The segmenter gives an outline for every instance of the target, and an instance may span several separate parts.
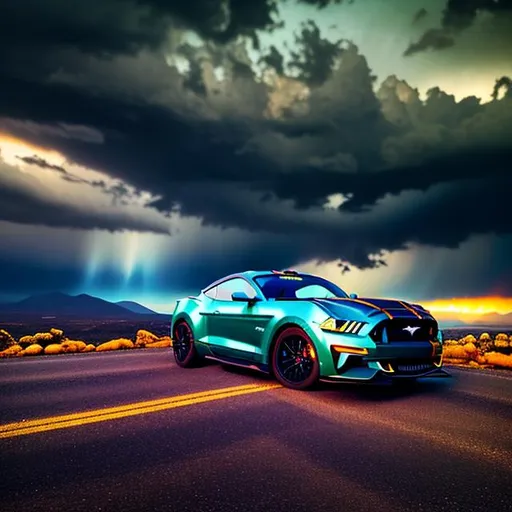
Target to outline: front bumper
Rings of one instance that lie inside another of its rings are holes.
[[[369,381],[382,379],[387,380],[427,377],[450,377],[449,373],[442,369],[442,345],[438,340],[430,341],[376,343],[363,338],[349,340],[343,336],[330,337],[328,345],[330,354],[330,361],[325,365],[321,374],[321,380],[333,382],[350,381]],[[338,353],[334,347],[338,345],[348,345],[351,340],[355,350],[367,349],[367,354]]]

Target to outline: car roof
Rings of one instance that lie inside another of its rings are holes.
[[[224,276],[225,277],[220,278],[214,282],[210,283],[203,291],[207,290],[225,281],[235,278],[244,278],[250,280],[258,277],[272,275],[282,271],[270,270],[247,270],[249,271],[240,272]],[[295,272],[300,276],[313,277],[317,277],[312,274],[305,273],[299,272]]]
[[[251,270],[240,273],[237,275],[243,276],[250,279],[253,279],[257,277],[265,276],[275,274],[277,275],[278,272],[283,272],[295,273],[301,276],[307,276],[316,277],[311,274],[295,271],[288,270],[286,271],[277,270],[273,269],[274,270],[258,270],[260,271]]]

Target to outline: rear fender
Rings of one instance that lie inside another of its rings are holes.
[[[186,298],[179,301],[174,311],[171,324],[171,338],[173,333],[174,327],[179,321],[186,321],[192,329],[198,352],[202,355],[209,352],[205,345],[200,341],[206,337],[206,328],[205,317],[201,313],[202,309],[201,306],[202,302],[196,298]]]

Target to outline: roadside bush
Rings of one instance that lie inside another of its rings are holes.
[[[74,342],[72,341],[66,340],[60,344],[63,353],[74,353],[78,352],[78,348]]]
[[[494,346],[498,348],[507,348],[509,345],[509,338],[506,334],[502,333],[500,333],[496,335],[494,342]]]
[[[63,335],[63,330],[55,328],[51,328],[50,331],[49,331],[52,336],[54,343],[59,343],[63,340],[64,334]]]
[[[36,343],[35,342],[34,336],[30,335],[26,335],[26,336],[21,337],[18,342],[18,343],[22,348],[26,348],[31,345]]]
[[[115,339],[104,343],[96,347],[97,352],[117,350],[124,349],[129,349],[134,348],[134,344],[131,340],[124,338]]]
[[[89,352],[96,351],[96,346],[93,344],[87,344],[83,351],[84,353]]]
[[[480,343],[485,342],[487,342],[492,341],[491,337],[488,332],[484,332],[482,333],[481,333],[478,340]]]
[[[460,359],[466,361],[470,359],[470,353],[463,348],[465,347],[458,345],[453,346],[445,346],[443,349],[443,357],[451,359]]]
[[[485,361],[489,364],[500,367],[512,369],[512,355],[507,355],[496,352],[492,352],[485,354]]]
[[[22,355],[33,356],[42,354],[44,350],[42,346],[38,344],[32,344],[25,348]]]
[[[54,355],[63,353],[62,345],[58,344],[49,344],[51,345],[47,345],[44,349],[44,354],[49,355]]]
[[[63,344],[65,343],[69,343],[74,345],[76,349],[76,352],[82,352],[86,349],[87,345],[88,344],[83,341],[79,340],[66,340]]]
[[[4,351],[10,347],[16,345],[16,341],[10,333],[3,329],[0,329],[0,351]]]
[[[141,329],[137,331],[135,345],[138,347],[144,347],[150,344],[160,341],[160,338],[156,335],[146,330]]]
[[[459,340],[459,344],[464,345],[470,343],[474,344],[474,346],[477,342],[477,340],[473,334],[468,334]]]
[[[168,336],[164,336],[159,339],[159,341],[156,341],[148,344],[144,347],[149,348],[159,348],[170,347],[171,345],[171,338]]]
[[[23,350],[21,346],[18,344],[13,344],[15,345],[11,345],[6,349],[1,352],[0,353],[0,357],[7,357],[14,356],[18,354]]]

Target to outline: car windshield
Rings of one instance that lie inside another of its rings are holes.
[[[344,291],[334,284],[326,280],[316,276],[280,274],[273,274],[271,275],[261,276],[254,279],[267,299],[296,298],[327,298],[338,297],[347,298],[348,296]]]

